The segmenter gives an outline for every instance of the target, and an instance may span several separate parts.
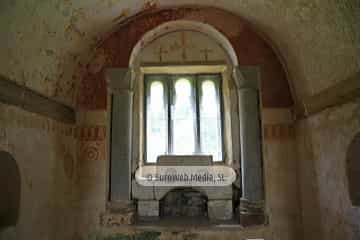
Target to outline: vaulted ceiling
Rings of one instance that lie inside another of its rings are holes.
[[[137,14],[157,9],[192,5],[194,1],[186,0],[167,1],[121,0],[90,0],[86,1],[54,0],[43,1],[29,0],[1,0],[0,5],[0,36],[1,34],[0,74],[8,77],[39,92],[75,107],[77,99],[76,89],[80,87],[79,83],[84,74],[81,70],[90,60],[100,42],[119,27],[119,23],[123,23]],[[230,0],[217,1],[207,0],[199,0],[195,3],[199,6],[210,6],[222,9],[237,15],[245,21],[264,39],[269,43],[283,63],[288,75],[288,81],[297,98],[302,98],[317,93],[339,81],[351,76],[360,69],[360,32],[357,25],[360,20],[360,2],[356,0],[240,0],[236,1]],[[202,16],[193,16],[198,18]]]

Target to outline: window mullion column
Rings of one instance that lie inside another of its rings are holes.
[[[195,127],[196,131],[195,135],[196,139],[196,153],[201,153],[200,128],[201,123],[200,120],[200,95],[199,84],[198,76],[195,76],[194,79],[194,85],[193,83],[195,96],[194,98],[195,102],[195,116],[196,120]]]
[[[172,89],[171,82],[171,78],[168,74],[165,78],[166,94],[166,100],[167,106],[166,104],[167,120],[167,154],[171,154],[172,153],[171,148],[171,138],[172,134],[171,129],[171,107],[172,103],[171,94]]]

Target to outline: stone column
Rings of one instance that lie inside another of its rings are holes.
[[[260,75],[260,69],[257,67],[239,67],[235,69],[234,76],[238,87],[239,107],[240,137],[242,187],[242,196],[240,200],[240,206],[239,210],[240,218],[240,224],[244,226],[252,225],[263,224],[265,220],[263,208],[264,196],[262,159],[261,134],[261,128],[259,108],[259,97],[258,90]]]
[[[110,144],[109,148],[110,168],[110,188],[109,190],[110,200],[113,204],[121,202],[130,202],[131,198],[131,173],[132,139],[132,125],[133,103],[132,73],[130,69],[122,69],[108,69],[106,75],[107,81],[109,85],[111,105],[110,122],[109,126],[110,128],[108,140]]]

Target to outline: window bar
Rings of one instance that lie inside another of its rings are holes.
[[[195,114],[196,122],[195,126],[196,130],[196,136],[195,134],[196,140],[196,153],[200,154],[202,153],[201,148],[201,143],[200,138],[201,140],[200,131],[200,95],[199,86],[201,82],[198,78],[198,75],[196,75],[194,80],[195,94],[195,106],[196,116]]]
[[[147,156],[148,141],[147,127],[148,109],[149,99],[150,95],[148,89],[149,85],[149,81],[148,76],[145,76],[144,79],[144,90],[145,96],[143,100],[144,106],[144,124],[143,122],[144,130],[144,147],[143,158],[145,163],[148,161]]]
[[[220,126],[218,126],[219,141],[221,141],[217,144],[219,144],[221,151],[221,159],[223,162],[224,158],[224,148],[225,150],[223,135],[224,137],[224,123],[223,119],[224,115],[223,114],[222,87],[222,81],[221,83],[222,78],[220,74],[216,74],[213,80],[215,84],[216,88],[217,105],[218,105],[217,117],[220,124]]]
[[[217,89],[218,95],[217,93],[218,99],[218,105],[219,107],[218,116],[220,123],[220,130],[219,128],[220,140],[221,158],[221,159],[224,163],[225,159],[225,150],[224,131],[224,121],[225,121],[223,96],[222,85],[222,81],[223,79],[221,74],[217,74],[216,82],[218,86]]]
[[[165,81],[166,79],[167,97],[167,121],[167,125],[168,137],[167,142],[168,140],[167,149],[167,154],[172,154],[173,150],[172,139],[173,132],[172,134],[172,118],[171,120],[172,115],[173,97],[173,79],[169,76],[171,75],[166,75]]]

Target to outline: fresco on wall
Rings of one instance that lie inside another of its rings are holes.
[[[177,63],[198,62],[207,63],[205,62],[226,61],[226,57],[223,50],[216,42],[200,32],[190,31],[179,31],[167,34],[158,38],[144,48],[144,49],[141,53],[141,62],[158,63]]]

